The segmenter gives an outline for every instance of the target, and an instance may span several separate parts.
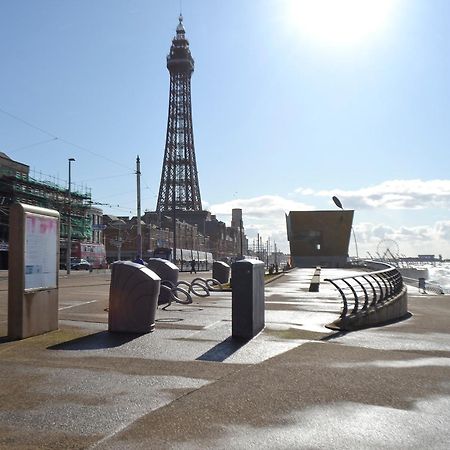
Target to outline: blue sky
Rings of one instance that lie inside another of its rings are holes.
[[[195,62],[192,91],[195,143],[202,202],[221,219],[229,223],[232,207],[242,207],[246,230],[251,242],[258,232],[287,251],[284,212],[299,209],[335,209],[330,197],[337,194],[346,209],[355,209],[354,227],[361,257],[375,250],[384,239],[396,241],[402,254],[435,253],[450,258],[450,166],[448,153],[450,145],[450,3],[446,0],[386,0],[359,2],[353,0],[304,2],[292,0],[184,0],[182,6],[185,27]],[[68,181],[68,158],[73,156],[72,177],[75,185],[91,187],[93,200],[104,204],[104,213],[135,215],[135,157],[141,155],[143,209],[154,210],[159,186],[167,120],[169,75],[164,63],[178,20],[180,1],[122,0],[1,0],[0,5],[0,150],[35,169],[37,178],[49,175],[63,184]],[[311,3],[321,5],[319,13],[310,10]],[[368,22],[380,14],[379,23]]]

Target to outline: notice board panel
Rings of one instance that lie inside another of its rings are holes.
[[[25,217],[25,262],[24,266],[25,286],[25,290],[57,288],[57,266],[58,217],[47,216],[26,212]]]

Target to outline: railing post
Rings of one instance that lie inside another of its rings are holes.
[[[353,294],[354,298],[354,307],[351,313],[354,314],[357,312],[359,303],[358,300],[358,296],[355,290],[351,284],[345,279],[343,279],[344,283],[349,287]],[[354,280],[354,277],[353,278]]]

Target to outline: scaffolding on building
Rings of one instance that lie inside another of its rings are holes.
[[[7,230],[9,215],[9,208],[11,204],[18,202],[56,210],[60,213],[60,240],[67,239],[68,223],[69,213],[71,218],[72,238],[81,241],[90,239],[92,235],[92,220],[90,212],[92,202],[90,192],[81,192],[76,190],[70,193],[70,198],[68,190],[54,183],[47,181],[39,181],[31,177],[27,174],[18,172],[15,174],[6,171],[0,174],[0,224],[3,225],[1,230],[2,238],[5,239],[4,235]]]

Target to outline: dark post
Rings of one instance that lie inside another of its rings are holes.
[[[76,160],[73,158],[69,158],[68,161],[69,165],[69,169],[68,174],[69,172],[68,189],[68,222],[67,241],[66,264],[66,271],[68,275],[71,273],[71,254],[72,236],[71,217],[72,213],[71,208],[72,210],[71,193],[71,163]]]
[[[241,217],[240,222],[240,257],[242,260],[243,256],[243,222]]]
[[[257,335],[265,326],[264,283],[264,262],[256,260],[242,260],[232,264],[232,336],[235,338],[246,339],[250,339]]]

